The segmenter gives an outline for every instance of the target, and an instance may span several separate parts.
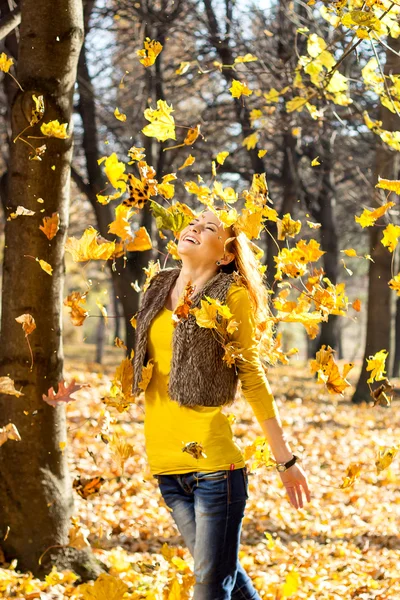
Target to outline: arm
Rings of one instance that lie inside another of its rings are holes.
[[[290,460],[293,455],[285,436],[277,407],[271,389],[260,360],[257,343],[255,337],[255,325],[252,313],[252,305],[246,289],[232,286],[227,297],[227,303],[235,319],[239,324],[237,331],[232,334],[233,341],[237,341],[243,350],[242,354],[244,359],[237,362],[243,394],[251,406],[277,463],[284,463]],[[303,503],[301,487],[304,491],[307,499],[310,502],[310,493],[306,476],[301,466],[296,463],[284,472],[278,472],[285,487],[291,503],[295,508],[302,507]]]

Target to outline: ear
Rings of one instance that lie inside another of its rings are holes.
[[[235,259],[235,255],[233,253],[227,252],[224,256],[224,260],[220,262],[222,262],[225,265],[229,264],[231,262]]]

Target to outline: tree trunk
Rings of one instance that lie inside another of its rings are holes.
[[[365,350],[361,374],[352,401],[356,403],[369,400],[369,388],[367,382],[369,374],[366,370],[366,359],[370,356],[383,349],[390,351],[391,309],[391,291],[387,283],[392,278],[391,271],[392,254],[381,244],[382,232],[382,227],[372,226],[370,230],[370,254],[374,262],[369,261],[368,307],[367,316],[367,330]],[[378,139],[376,155],[373,184],[375,185],[378,180],[378,176],[389,179],[397,179],[399,168],[399,161],[398,154]],[[382,128],[391,131],[398,131],[400,127],[400,118],[381,105],[379,118],[382,122]],[[398,55],[388,50],[386,56],[386,62],[384,70],[385,76],[394,73],[398,73],[400,69],[400,59]],[[385,201],[385,194],[381,194],[379,189],[374,188],[373,206],[376,207]],[[391,39],[391,46],[397,54],[400,50],[400,39]],[[385,224],[385,217],[380,217],[380,225]],[[390,199],[396,202],[395,196],[392,191]]]
[[[18,204],[35,211],[35,215],[6,220],[2,302],[0,361],[0,376],[8,376],[15,381],[15,388],[24,392],[22,397],[0,394],[0,417],[2,426],[12,422],[19,429],[21,442],[9,440],[0,449],[0,543],[7,560],[18,558],[18,569],[40,573],[39,558],[50,546],[68,544],[69,519],[73,508],[72,488],[67,468],[67,459],[59,445],[66,440],[65,407],[54,408],[43,401],[42,394],[63,379],[62,321],[62,301],[64,272],[63,255],[69,217],[70,166],[72,151],[72,136],[66,140],[46,138],[47,150],[41,161],[29,161],[29,146],[19,140],[11,148],[7,206],[14,212]],[[43,95],[45,106],[44,122],[56,119],[71,126],[72,103],[77,64],[83,36],[82,0],[59,0],[56,4],[43,0],[24,0],[22,7],[17,77],[25,91],[16,93],[12,108],[12,134],[14,139],[29,123],[33,106],[32,94]],[[38,229],[44,216],[50,216],[56,211],[60,218],[60,230],[51,241]],[[15,318],[26,313],[33,315],[37,327],[29,336],[33,357],[33,365],[24,332]],[[60,563],[72,565],[77,555],[69,548],[64,554],[65,562],[60,551]],[[49,263],[53,269],[52,277],[41,269],[36,257]],[[38,126],[28,132],[33,135],[41,135]],[[44,198],[44,204],[37,204],[37,198]],[[38,212],[41,207],[46,208],[44,213]]]
[[[396,305],[395,328],[395,350],[393,362],[392,369],[391,373],[392,377],[400,377],[400,297],[398,297],[396,301]]]
[[[322,159],[320,169],[322,170],[321,179],[321,184],[318,195],[319,217],[319,221],[321,224],[321,246],[324,251],[323,260],[325,274],[334,286],[337,282],[338,266],[338,239],[334,213],[335,197],[335,187],[332,162],[333,154],[333,144],[334,132],[329,137],[329,132],[325,131],[321,138],[321,145],[322,149],[321,156]],[[322,322],[316,350],[325,345],[337,350],[339,345],[338,321],[339,317],[336,315],[330,315],[327,322]]]
[[[100,157],[94,92],[87,64],[86,49],[84,42],[81,51],[78,67],[79,112],[81,116],[83,128],[83,148],[85,155],[87,173],[89,184],[84,186],[86,194],[94,209],[98,228],[101,235],[107,239],[115,239],[115,235],[108,232],[108,226],[115,219],[114,212],[114,204],[101,205],[97,200],[96,194],[102,192],[107,185],[107,181],[97,161]],[[126,261],[121,257],[115,261],[115,268],[110,268],[110,274],[112,279],[113,289],[123,308],[125,324],[125,342],[129,354],[134,345],[134,329],[130,323],[130,319],[138,311],[139,296],[130,284],[136,280],[144,280],[143,266],[147,265],[152,255],[152,250],[142,252],[129,253]],[[151,238],[152,234],[152,217],[147,207],[141,212],[141,226],[145,226]],[[94,2],[91,0],[85,4],[84,18],[86,34],[89,29],[89,21]],[[132,256],[138,254],[142,255],[136,260],[132,260]]]

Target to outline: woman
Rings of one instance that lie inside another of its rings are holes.
[[[265,321],[268,314],[268,295],[251,244],[243,232],[235,233],[234,225],[225,229],[215,211],[205,210],[181,231],[177,247],[182,263],[182,268],[164,269],[154,276],[143,296],[137,318],[134,364],[134,396],[145,390],[145,428],[146,451],[151,472],[157,479],[161,493],[194,559],[194,600],[259,600],[259,596],[238,559],[241,528],[248,492],[247,470],[240,449],[232,440],[232,432],[228,418],[220,410],[234,401],[239,379],[245,398],[250,404],[273,453],[278,471],[291,503],[296,509],[303,506],[302,492],[309,502],[310,496],[306,475],[293,454],[284,436],[276,405],[259,356],[263,348],[257,325]],[[208,304],[210,298],[228,306],[237,327],[230,332],[229,339],[237,352],[233,365],[226,362],[220,336],[210,327],[198,325],[194,314],[173,313],[186,291],[190,292],[191,310]],[[143,368],[152,359],[153,369],[150,381],[146,387]],[[194,289],[186,287],[190,282]]]

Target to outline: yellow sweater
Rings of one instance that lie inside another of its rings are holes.
[[[238,469],[245,465],[241,450],[233,440],[232,432],[227,416],[221,412],[223,407],[183,407],[169,398],[167,390],[172,352],[172,340],[173,332],[172,311],[163,307],[152,321],[148,334],[148,354],[154,361],[153,374],[145,393],[145,420],[144,425],[146,452],[151,474],[187,473],[193,471],[212,471],[229,469],[232,464]],[[254,332],[254,321],[250,299],[246,289],[233,283],[228,291],[226,302],[239,326],[231,338],[239,343],[247,362],[237,363],[239,377],[245,399],[250,403],[258,422],[276,416],[278,412],[267,378],[260,362]],[[201,443],[207,458],[202,457],[197,459],[181,449],[189,442]]]

